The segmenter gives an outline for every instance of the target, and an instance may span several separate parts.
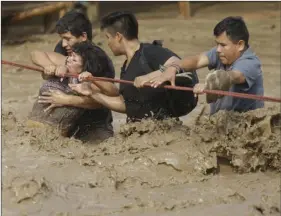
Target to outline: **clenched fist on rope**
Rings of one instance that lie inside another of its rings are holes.
[[[64,77],[68,72],[68,68],[64,65],[49,65],[44,67],[44,74],[50,76]]]

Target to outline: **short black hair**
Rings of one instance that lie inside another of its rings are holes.
[[[110,32],[111,30],[114,35],[118,32],[122,34],[126,39],[130,40],[134,39],[138,39],[138,22],[134,14],[128,11],[118,11],[109,14],[102,18],[101,23],[101,30],[103,30],[106,28],[110,28]]]
[[[220,35],[224,32],[226,32],[226,34],[232,42],[237,42],[240,40],[244,40],[245,42],[246,47],[248,47],[249,37],[249,33],[246,25],[242,17],[236,16],[238,17],[236,17],[231,16],[224,19],[217,24],[214,29],[214,34],[216,37]]]
[[[104,51],[99,47],[90,41],[85,41],[74,44],[72,48],[72,51],[81,56],[83,63],[83,71],[87,71],[91,73],[94,77],[95,76],[99,77],[104,76],[104,72],[109,72],[107,71],[111,70],[110,65],[110,60]]]
[[[63,17],[59,19],[56,25],[56,30],[58,34],[62,34],[67,32],[70,31],[72,35],[73,35],[76,37],[82,36],[83,32],[86,32],[88,40],[92,40],[92,25],[90,21],[86,15],[80,12],[78,12],[73,10],[68,12],[63,16]]]

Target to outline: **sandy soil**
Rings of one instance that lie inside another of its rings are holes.
[[[54,129],[48,128],[31,129],[25,126],[25,122],[37,95],[42,81],[40,75],[36,72],[6,66],[2,66],[2,168],[3,172],[2,191],[3,215],[143,215],[220,215],[280,215],[280,161],[281,157],[280,146],[280,104],[266,103],[267,108],[243,114],[221,112],[211,118],[207,117],[208,107],[202,116],[201,111],[206,107],[205,96],[201,96],[199,106],[189,115],[182,118],[182,124],[173,121],[157,122],[148,121],[125,126],[125,116],[114,112],[115,137],[100,144],[84,145],[78,141],[59,137]],[[191,20],[174,19],[140,19],[140,40],[151,41],[155,39],[163,39],[166,47],[170,48],[183,57],[208,50],[214,45],[212,30],[215,24],[222,18],[228,15],[243,15],[250,31],[250,44],[260,58],[263,64],[265,95],[280,97],[280,4],[273,2],[241,3],[223,3],[212,5],[197,11]],[[53,35],[37,35],[27,38],[20,38],[19,43],[5,43],[2,47],[2,59],[23,63],[31,64],[28,55],[33,49],[52,50],[59,38]],[[102,36],[98,34],[94,39],[113,59],[118,74],[124,58],[112,56]],[[204,69],[198,72],[202,82],[208,71]],[[144,18],[144,14],[138,16]]]

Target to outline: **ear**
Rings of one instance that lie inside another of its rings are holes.
[[[121,42],[122,38],[123,40],[123,35],[121,33],[117,32],[115,36],[118,42]]]
[[[82,39],[82,41],[86,41],[88,39],[87,34],[86,32],[83,32],[81,37]]]
[[[243,51],[245,47],[245,41],[243,40],[239,40],[237,44],[238,45],[238,49],[239,51]]]

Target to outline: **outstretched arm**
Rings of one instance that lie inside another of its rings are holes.
[[[156,88],[157,87],[163,83],[167,81],[170,81],[172,85],[175,85],[175,77],[177,72],[177,68],[181,68],[185,70],[186,71],[191,71],[204,67],[208,66],[209,62],[209,60],[205,53],[202,53],[202,54],[195,56],[191,57],[187,57],[181,60],[177,60],[170,64],[163,73],[156,77],[148,81],[151,83],[151,86]]]
[[[91,80],[93,77],[91,73],[86,71],[80,74],[78,79],[81,81],[83,81],[87,80],[91,82],[92,82],[91,86],[93,90],[104,93],[105,95],[112,96],[119,96],[119,91],[118,89],[113,83],[104,81],[95,81]]]
[[[109,109],[120,113],[126,113],[126,108],[124,100],[122,96],[123,95],[120,95],[116,97],[111,97],[101,93],[95,93],[91,95],[91,99],[92,97],[93,99]]]
[[[38,103],[47,104],[51,104],[52,107],[63,106],[70,106],[88,109],[95,109],[103,107],[97,102],[90,97],[85,96],[69,95],[59,90],[52,90],[52,89],[47,92],[43,92],[41,97],[39,95],[38,102]]]
[[[67,57],[62,55],[58,53],[52,52],[34,51],[32,51],[30,55],[31,55],[31,59],[33,63],[39,66],[44,67],[49,65],[53,65],[57,66],[60,65],[65,65],[65,60],[66,62]]]
[[[122,96],[121,95],[115,96],[114,97],[106,95],[98,91],[95,91],[91,86],[86,83],[83,83],[79,84],[69,84],[70,88],[80,94],[87,96],[101,105],[110,109],[117,112],[124,113],[126,112],[126,109],[124,100]]]

